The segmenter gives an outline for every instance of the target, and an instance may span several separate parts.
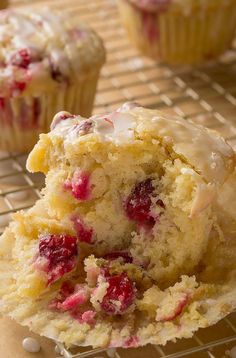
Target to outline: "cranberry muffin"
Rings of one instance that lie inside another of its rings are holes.
[[[27,166],[30,171],[40,171],[46,174],[46,186],[43,190],[41,199],[28,212],[18,212],[0,239],[0,311],[38,333],[69,345],[91,345],[95,347],[135,347],[150,343],[161,344],[183,337],[191,337],[198,328],[212,325],[236,308],[236,239],[235,154],[231,147],[216,133],[179,118],[169,118],[157,111],[145,109],[134,104],[126,104],[113,112],[95,116],[88,119],[63,112],[55,116],[50,134],[43,134],[29,157]]]
[[[0,115],[1,132],[0,137],[0,149],[23,152],[31,150],[37,140],[39,133],[48,131],[52,116],[60,110],[65,109],[86,116],[91,114],[96,87],[100,69],[105,59],[105,54],[102,42],[96,34],[85,26],[72,23],[68,14],[54,12],[44,9],[36,12],[8,10],[4,11],[0,14],[1,37],[0,42]]]
[[[154,59],[172,64],[195,64],[214,59],[226,51],[232,43],[234,36],[236,25],[236,2],[233,0],[117,0],[122,20],[132,43],[139,49],[141,53]]]

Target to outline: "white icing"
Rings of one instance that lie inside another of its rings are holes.
[[[130,141],[134,139],[134,130],[136,123],[135,118],[131,115],[127,113],[123,113],[123,110],[118,112],[114,112],[110,115],[100,117],[95,120],[95,125],[94,132],[102,136],[104,140],[110,140],[118,144],[125,143]]]
[[[105,115],[106,116],[94,118],[95,122],[94,133],[98,134],[104,137],[104,138],[107,136],[112,136],[114,132],[114,128],[113,121],[109,117]]]
[[[136,107],[137,107],[141,106],[137,103],[135,102],[125,102],[122,106],[117,109],[116,112],[126,112],[126,111]]]
[[[181,168],[181,174],[186,175],[196,175],[196,173],[193,169],[189,168]]]
[[[101,141],[111,141],[118,145],[132,143],[136,138],[149,137],[150,141],[159,140],[166,146],[171,146],[173,151],[180,156],[193,167],[194,171],[202,176],[207,182],[218,183],[223,183],[229,174],[233,169],[235,155],[232,149],[217,132],[211,131],[201,126],[192,123],[181,118],[167,118],[160,112],[153,110],[149,110],[135,105],[125,104],[116,111],[102,115],[94,116],[90,119],[94,124],[88,134],[99,136]],[[77,125],[83,120],[82,116],[60,122],[52,132],[56,134],[64,137],[65,142],[72,142],[80,140],[81,136],[79,132],[75,130]],[[183,170],[182,174],[190,174],[189,168],[187,171]]]
[[[64,12],[52,11],[46,8],[38,10],[38,8],[36,13],[24,9],[10,10],[0,16],[0,61],[7,65],[2,66],[0,76],[0,89],[6,94],[6,90],[10,91],[12,78],[15,80],[33,83],[37,92],[40,85],[45,83],[45,76],[51,83],[47,84],[50,91],[50,86],[55,86],[59,83],[52,74],[52,68],[58,72],[59,69],[61,77],[67,81],[69,76],[71,82],[79,77],[83,76],[83,71],[85,67],[87,72],[94,65],[98,66],[104,62],[104,50],[101,41],[95,33],[84,26],[73,23],[68,15]],[[34,51],[34,58],[26,68],[12,64],[11,60],[21,49],[26,49]],[[38,66],[40,62],[43,66]]]
[[[22,343],[23,348],[28,352],[33,353],[37,353],[39,352],[41,348],[40,344],[36,339],[29,337],[28,337],[24,339]]]
[[[215,199],[216,193],[215,185],[210,183],[206,185],[206,184],[201,183],[203,184],[198,184],[195,197],[193,201],[193,202],[190,215],[191,218],[195,217],[198,215],[210,205],[213,201]]]

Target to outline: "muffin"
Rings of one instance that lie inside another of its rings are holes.
[[[149,343],[160,344],[183,337],[191,337],[198,328],[212,325],[236,308],[236,237],[235,153],[227,143],[216,133],[179,118],[169,118],[157,111],[145,109],[135,104],[125,104],[114,112],[95,116],[88,119],[62,112],[54,117],[51,133],[43,134],[28,159],[27,168],[33,172],[41,171],[46,174],[46,186],[43,190],[41,199],[29,211],[16,213],[12,222],[0,239],[0,312],[11,317],[38,333],[69,345],[91,345],[95,347],[138,347]]]
[[[236,25],[236,2],[233,0],[145,0],[118,0],[118,4],[122,20],[127,30],[129,37],[132,42],[141,52],[141,53],[159,61],[163,61],[172,64],[194,64],[213,59],[217,57],[230,47],[232,42]]]
[[[68,15],[46,9],[40,10],[36,12],[8,10],[1,13],[0,18],[1,33],[0,42],[0,122],[1,126],[0,143],[0,149],[21,152],[29,151],[37,141],[39,133],[48,131],[51,119],[58,111],[65,109],[86,116],[91,114],[99,72],[105,58],[105,52],[100,38],[91,30],[84,26],[73,23]]]

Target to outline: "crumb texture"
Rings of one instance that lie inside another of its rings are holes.
[[[46,174],[46,185],[42,192],[42,197],[29,211],[16,213],[13,221],[0,238],[0,311],[36,332],[69,345],[92,345],[96,347],[135,347],[150,343],[161,344],[184,337],[190,337],[198,328],[212,325],[236,308],[236,263],[236,202],[235,187],[236,181],[235,154],[231,147],[216,133],[179,118],[167,118],[158,111],[146,109],[129,102],[113,112],[94,116],[88,119],[61,111],[53,119],[51,132],[43,134],[28,158],[27,167],[32,172],[40,171]]]

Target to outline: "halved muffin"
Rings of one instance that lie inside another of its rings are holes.
[[[159,112],[142,108],[135,104],[126,104],[115,111],[87,119],[64,112],[58,114],[53,120],[51,133],[41,135],[40,140],[30,155],[27,164],[30,171],[43,171],[46,175],[46,186],[42,193],[42,198],[27,212],[17,213],[13,222],[3,235],[0,242],[1,267],[0,310],[39,333],[63,342],[67,345],[120,346],[126,347],[144,345],[148,343],[162,344],[180,337],[189,337],[199,328],[213,324],[236,307],[235,270],[235,236],[236,218],[232,206],[236,207],[235,184],[235,154],[229,145],[216,133],[179,118],[167,118]]]

